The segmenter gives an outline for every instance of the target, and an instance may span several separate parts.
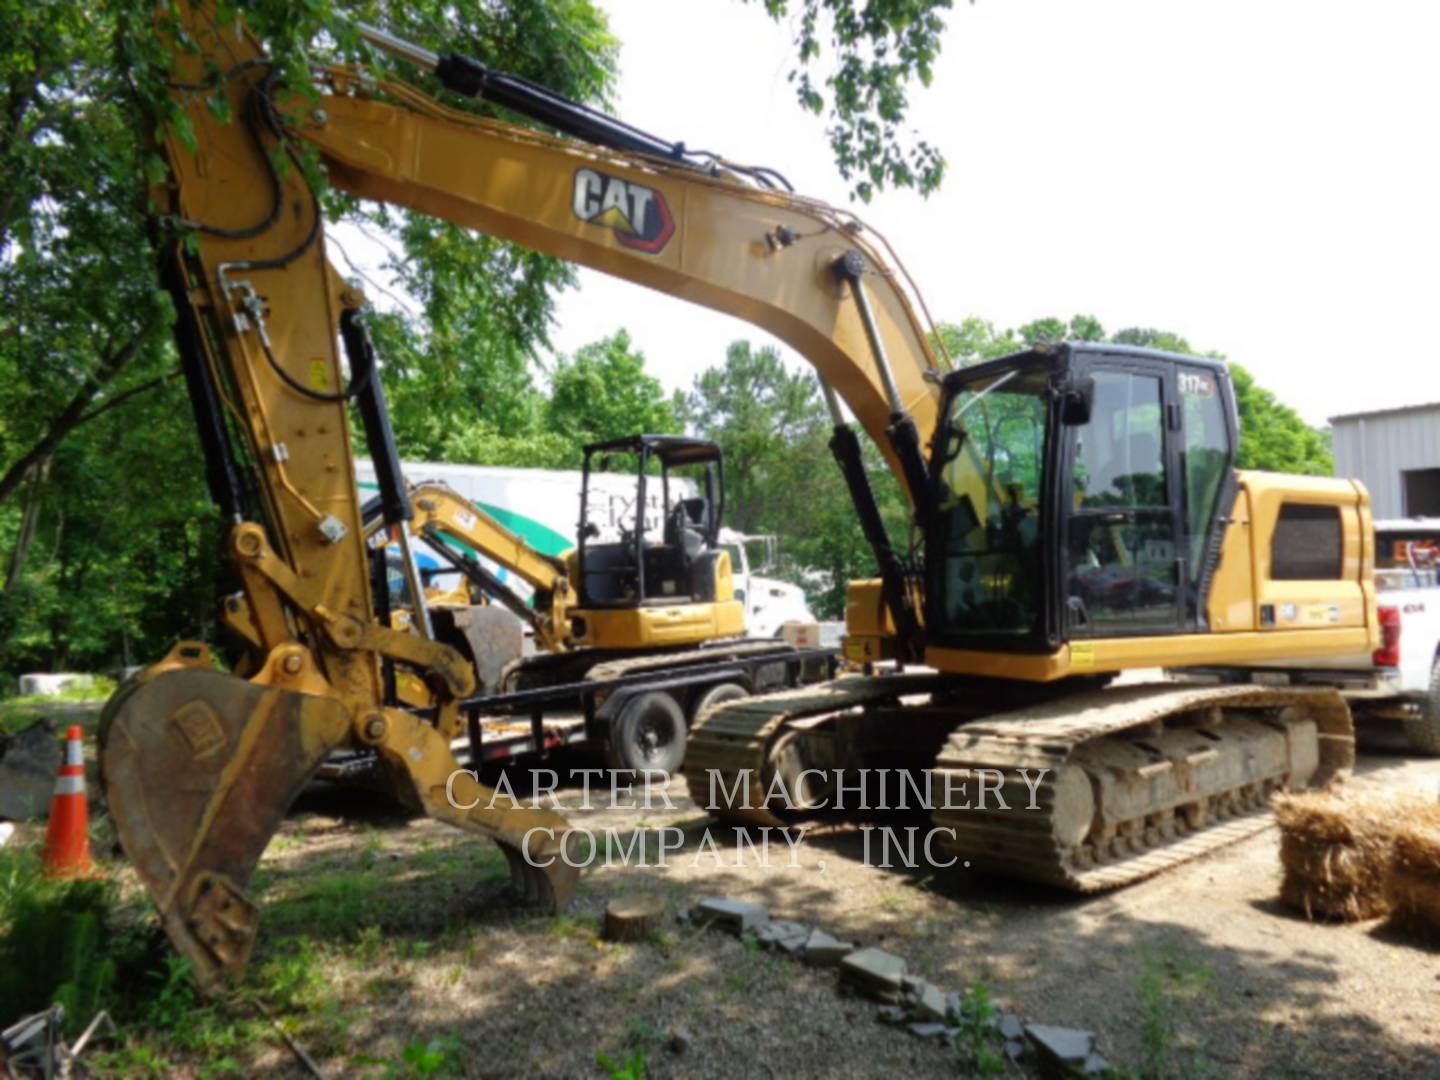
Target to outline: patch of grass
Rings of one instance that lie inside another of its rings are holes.
[[[383,843],[378,833],[373,827],[367,826],[365,830],[365,839],[357,860],[361,871],[370,871],[374,868],[384,850]]]
[[[463,1043],[455,1036],[438,1036],[427,1040],[416,1038],[410,1040],[403,1047],[398,1061],[363,1056],[352,1059],[351,1064],[357,1066],[385,1066],[385,1071],[381,1074],[382,1080],[418,1080],[422,1078],[441,1078],[463,1075]]]
[[[550,919],[545,929],[547,935],[563,940],[594,937],[597,930],[597,921],[592,918],[570,914],[560,914]]]
[[[116,688],[114,681],[102,676],[95,676],[90,685],[69,689],[54,695],[15,696],[0,701],[0,734],[13,734],[51,711],[57,703],[102,703],[112,695]],[[90,728],[98,719],[99,709],[88,715],[57,717],[57,723],[74,722]]]
[[[987,987],[977,984],[969,989],[961,998],[959,1014],[956,1024],[961,1030],[955,1035],[954,1044],[959,1053],[961,1068],[966,1075],[993,1076],[1005,1071],[1005,1061],[1000,1047],[1001,1036],[994,1026],[996,1012]]]
[[[304,938],[289,938],[277,942],[272,953],[258,968],[250,978],[250,995],[262,1001],[272,1009],[281,1012],[308,1011],[322,1004],[326,983],[312,943]]]
[[[372,924],[361,928],[355,938],[355,946],[353,952],[354,959],[365,967],[371,967],[380,954],[385,944],[381,928],[377,925]]]
[[[361,928],[384,924],[383,916],[391,910],[390,884],[386,878],[358,871],[333,871],[328,873],[310,872],[298,880],[297,892],[272,905],[267,912],[273,932],[284,935],[304,934],[308,936],[351,939],[361,932]]]
[[[603,1053],[597,1056],[597,1065],[606,1071],[612,1080],[642,1080],[645,1076],[645,1057],[643,1051],[637,1049],[631,1058],[617,1063]]]
[[[1215,1066],[1197,1049],[1187,1050],[1175,1045],[1179,1015],[1184,1006],[1212,996],[1214,977],[1212,968],[1177,951],[1147,952],[1142,958],[1136,985],[1141,1017],[1140,1037],[1142,1058],[1140,1076],[1148,1080],[1176,1076],[1197,1076],[1214,1074]]]
[[[131,967],[139,960],[140,943],[131,936],[118,934],[113,918],[119,892],[113,883],[98,878],[56,883],[43,877],[37,852],[23,849],[18,852],[0,851],[0,1016],[11,1019],[42,1010],[55,1003],[64,1005],[66,1030],[71,1037],[79,1033],[98,1010],[115,1006],[122,966]]]
[[[627,1046],[637,1050],[646,1050],[659,1046],[664,1040],[664,1032],[649,1020],[643,1017],[636,1017],[628,1024],[625,1041]]]

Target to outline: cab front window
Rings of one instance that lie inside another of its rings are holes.
[[[1048,371],[1012,369],[972,380],[950,398],[940,450],[929,552],[931,602],[928,613],[941,635],[1026,636],[1040,632],[1044,597],[1044,569],[1041,509],[1050,397]]]

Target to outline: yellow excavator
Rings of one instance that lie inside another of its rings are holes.
[[[1348,770],[1354,753],[1350,715],[1334,693],[1260,687],[1103,686],[1126,669],[1363,652],[1377,638],[1366,493],[1354,483],[1237,472],[1234,391],[1220,364],[1117,347],[1061,345],[954,372],[931,348],[923,306],[892,250],[851,214],[790,193],[778,173],[688,151],[460,55],[437,55],[369,27],[362,31],[375,45],[433,74],[450,93],[483,98],[549,125],[555,135],[520,129],[449,107],[386,73],[338,67],[315,71],[313,87],[286,87],[242,21],[177,3],[171,96],[194,130],[193,151],[167,136],[169,175],[152,197],[189,241],[166,244],[162,271],[178,312],[176,334],[215,501],[232,525],[227,543],[263,659],[246,678],[218,670],[204,645],[187,642],[118,690],[104,714],[100,764],[121,841],[203,986],[243,970],[259,921],[245,884],[290,802],[332,749],[369,746],[419,809],[499,842],[520,888],[539,903],[561,903],[574,886],[560,815],[494,798],[456,768],[450,749],[475,678],[465,658],[431,638],[423,613],[409,633],[377,618],[346,415],[353,404],[364,423],[389,526],[410,514],[358,295],[327,264],[320,205],[301,168],[277,169],[274,158],[308,146],[342,191],[427,213],[741,317],[787,342],[815,367],[836,427],[832,444],[881,575],[853,586],[847,621],[856,658],[927,664],[931,671],[859,676],[710,707],[690,732],[688,769],[699,795],[707,775],[781,777],[796,797],[723,798],[716,811],[729,820],[784,820],[825,811],[833,770],[897,763],[962,778],[997,770],[1012,797],[1016,769],[1039,770],[1033,811],[935,809],[955,848],[983,868],[1085,889],[1121,884],[1229,839],[1272,789],[1319,784]],[[842,401],[897,474],[914,510],[914,541],[901,552],[886,535]],[[394,706],[384,694],[383,660],[423,671],[437,703],[424,714]],[[218,90],[238,122],[221,122],[205,101]]]
[[[830,673],[830,656],[774,639],[744,639],[744,605],[737,599],[729,554],[718,541],[724,506],[723,454],[714,441],[686,436],[641,434],[584,446],[577,545],[562,556],[546,555],[441,481],[421,481],[408,489],[410,540],[424,540],[431,555],[462,576],[462,587],[424,590],[433,638],[455,648],[471,662],[484,696],[467,703],[484,746],[468,745],[472,763],[586,741],[598,742],[614,769],[676,771],[682,763],[688,724],[708,706],[763,690],[817,680]],[[378,616],[390,626],[413,626],[414,611],[403,552],[391,552],[379,496],[362,507],[368,545],[382,559],[390,589],[380,591]],[[397,702],[417,708],[431,707],[434,696],[420,671],[389,661],[382,664]],[[616,504],[594,493],[592,477],[633,467],[635,484]],[[528,601],[481,560],[489,561],[531,587]],[[536,651],[524,656],[521,623],[530,626]],[[326,775],[350,776],[354,762]],[[242,597],[230,602],[237,612],[245,610]]]
[[[638,435],[585,446],[579,511],[582,523],[575,547],[562,556],[546,555],[441,481],[422,481],[409,489],[411,536],[425,539],[440,558],[469,579],[480,593],[499,602],[532,627],[537,647],[554,656],[585,650],[588,658],[638,651],[682,648],[744,634],[744,605],[735,595],[730,558],[718,541],[723,504],[722,453],[711,440],[669,435]],[[617,539],[598,542],[599,528],[589,517],[591,461],[598,458],[608,466],[616,458],[633,460],[639,473],[627,519],[616,522]],[[476,561],[480,555],[518,577],[534,591],[528,604]],[[647,520],[647,479],[660,487],[661,522],[657,531]],[[705,493],[684,498],[678,475],[700,469]],[[373,537],[381,532],[384,522],[376,499],[366,532]],[[583,663],[564,665],[566,678],[583,673]],[[654,478],[645,475],[652,466],[659,471]]]

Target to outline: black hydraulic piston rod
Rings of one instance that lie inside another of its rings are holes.
[[[358,22],[354,24],[360,35],[378,48],[434,74],[447,89],[466,96],[486,100],[574,138],[616,150],[638,153],[695,166],[682,142],[668,142],[609,115],[562,96],[534,82],[509,73],[494,70],[478,60],[458,54],[438,54],[373,26]]]
[[[887,438],[898,461],[916,511],[916,523],[923,526],[928,469],[921,449],[919,433],[901,398],[863,281],[865,263],[860,251],[850,250],[836,260],[832,268],[837,279],[850,284],[890,411],[890,422],[886,429]]]
[[[854,430],[845,420],[833,390],[822,379],[821,390],[832,419],[833,431],[829,446],[845,480],[852,504],[876,561],[880,576],[882,595],[894,621],[901,647],[901,660],[916,662],[923,654],[922,636],[904,566],[891,541],[877,504],[864,464],[861,444]]]

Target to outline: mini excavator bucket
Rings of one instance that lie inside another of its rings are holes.
[[[176,948],[189,960],[202,989],[210,993],[243,973],[259,927],[259,909],[246,891],[251,874],[289,807],[330,751],[352,740],[352,716],[335,698],[260,685],[213,669],[205,646],[185,642],[164,661],[124,685],[106,705],[100,727],[101,771],[108,807],[123,846],[159,910],[164,928]],[[527,903],[552,911],[573,894],[579,869],[560,856],[566,825],[561,816],[500,799],[460,770],[443,738],[431,726],[404,712],[373,713],[366,723],[377,751],[405,796],[433,816],[493,838],[505,851],[515,886]]]

